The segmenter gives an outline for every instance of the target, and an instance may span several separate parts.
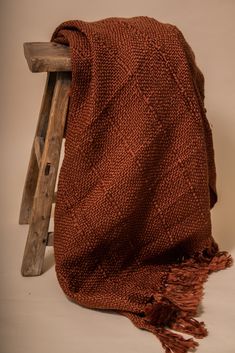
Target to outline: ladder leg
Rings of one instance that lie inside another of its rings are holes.
[[[71,72],[57,72],[57,76],[52,101],[46,137],[39,170],[38,180],[33,201],[32,212],[30,221],[29,230],[22,262],[21,273],[24,276],[33,276],[40,275],[42,272],[43,263],[46,247],[48,240],[48,231],[54,193],[60,157],[60,152],[62,144],[67,112],[71,79]]]
[[[32,208],[33,200],[34,195],[37,183],[39,168],[37,158],[35,151],[35,138],[40,137],[43,141],[45,138],[47,129],[50,110],[53,93],[54,89],[56,74],[55,72],[48,72],[41,105],[39,116],[34,139],[31,150],[30,158],[27,171],[23,192],[20,209],[19,220],[19,224],[28,224],[30,220],[30,216]]]

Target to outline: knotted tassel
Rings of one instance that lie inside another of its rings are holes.
[[[161,329],[158,329],[154,332],[159,339],[166,353],[186,353],[190,350],[195,348],[198,346],[198,342],[197,342],[191,338],[190,339],[186,339],[182,336],[178,334],[174,333],[170,331],[165,328]]]
[[[215,255],[208,266],[208,268],[209,272],[213,272],[217,271],[222,270],[228,267],[231,267],[233,263],[233,260],[230,254],[229,254],[225,251],[219,251],[216,256]]]
[[[161,343],[166,353],[186,353],[190,350],[195,348],[199,345],[193,338],[186,339],[181,335],[180,335],[169,330],[165,327],[157,327],[153,325],[143,317],[131,312],[121,312],[122,315],[124,315],[130,319],[136,327],[146,330],[153,333],[157,337]]]
[[[201,322],[200,322],[193,318],[188,316],[183,316],[178,315],[177,320],[169,325],[170,328],[176,331],[188,334],[190,334],[196,338],[202,338],[206,336],[207,336],[208,332],[203,321]]]
[[[169,323],[177,317],[178,310],[169,300],[165,299],[165,302],[156,302],[152,304],[147,304],[145,310],[145,320],[149,321],[152,325],[157,326],[162,326],[169,325]]]
[[[232,256],[225,252],[216,251],[218,247],[214,246],[196,255],[196,256],[170,266],[161,289],[150,296],[148,301],[145,305],[144,309],[141,313],[121,312],[126,316],[138,327],[149,331],[156,335],[160,341],[166,353],[185,353],[197,347],[198,343],[192,338],[186,339],[181,335],[171,331],[172,330],[188,334],[200,339],[206,336],[208,333],[204,323],[196,320],[193,316],[196,315],[198,306],[203,295],[203,285],[211,272],[221,270],[231,266],[233,262]]]

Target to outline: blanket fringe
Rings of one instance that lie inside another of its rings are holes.
[[[156,335],[159,339],[166,353],[185,353],[197,347],[198,346],[198,342],[197,342],[191,338],[190,339],[186,339],[181,336],[181,335],[171,332],[170,331],[166,329],[161,329],[163,330],[156,330],[155,333]]]
[[[211,272],[218,271],[231,266],[233,262],[232,256],[225,251],[217,251],[216,244],[215,247],[196,255],[190,259],[184,260],[180,263],[169,265],[168,271],[165,277],[163,286],[161,291],[153,294],[146,305],[142,317],[142,327],[154,333],[159,339],[166,353],[185,353],[199,345],[193,338],[186,339],[182,336],[171,331],[172,330],[184,333],[189,334],[196,338],[204,338],[208,333],[204,323],[196,320],[193,316],[197,315],[198,306],[203,295],[203,285]]]

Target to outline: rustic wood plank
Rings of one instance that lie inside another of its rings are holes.
[[[25,180],[23,192],[20,209],[19,220],[19,224],[28,224],[30,220],[30,216],[33,202],[33,199],[36,187],[38,176],[39,170],[34,145],[35,137],[38,136],[45,138],[47,129],[50,110],[51,104],[55,83],[56,73],[47,73],[47,76],[44,91],[37,124],[35,135],[33,140],[29,162]]]
[[[47,243],[46,245],[49,246],[53,246],[54,244],[54,232],[48,232]]]
[[[25,248],[21,270],[21,274],[24,276],[33,276],[40,275],[42,271],[45,250],[48,240],[48,230],[55,187],[60,157],[60,153],[67,113],[69,97],[69,93],[71,82],[71,72],[58,72],[52,102],[44,148],[42,156],[37,185],[34,198],[29,230]]]
[[[24,54],[28,64],[29,68],[32,72],[48,72],[71,71],[71,48],[68,46],[53,42],[25,42],[23,44],[24,50]]]
[[[34,140],[34,146],[35,154],[37,159],[38,167],[40,167],[40,164],[43,151],[44,145],[44,138],[40,136],[36,136]]]

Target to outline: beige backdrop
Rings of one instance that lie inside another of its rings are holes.
[[[235,240],[234,232],[235,224],[234,204],[235,162],[235,89],[235,0],[203,0],[194,1],[186,0],[118,1],[104,0],[68,1],[1,0],[0,6],[1,70],[0,102],[1,184],[1,265],[0,270],[1,292],[1,322],[0,353],[37,353],[41,352],[74,353],[112,352],[117,353],[145,352],[152,353],[163,352],[158,340],[151,334],[137,329],[126,318],[80,307],[68,301],[59,286],[55,275],[52,249],[47,251],[44,275],[34,278],[23,278],[20,274],[20,268],[28,227],[18,225],[19,209],[25,177],[45,80],[45,74],[33,74],[29,71],[23,53],[23,41],[48,41],[55,27],[65,20],[78,19],[90,21],[112,16],[128,17],[142,15],[154,17],[163,22],[173,23],[181,29],[196,55],[197,62],[205,77],[205,86],[207,115],[212,127],[217,173],[218,202],[212,211],[213,234],[223,250],[229,250],[234,256]],[[209,336],[200,342],[198,353],[235,353],[234,329],[235,313],[234,305],[235,291],[234,276],[235,270],[232,268],[212,275],[206,285],[201,319],[205,321],[210,332]]]

